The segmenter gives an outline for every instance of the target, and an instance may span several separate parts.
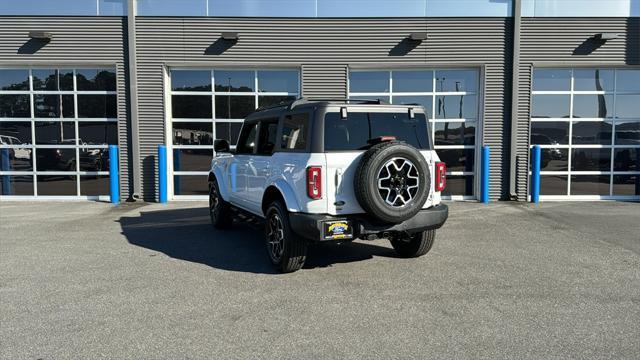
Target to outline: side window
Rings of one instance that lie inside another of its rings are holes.
[[[253,154],[256,145],[256,141],[257,123],[246,126],[243,127],[240,135],[236,150],[236,154]]]
[[[276,117],[276,119],[272,119],[261,121],[260,131],[259,132],[258,149],[257,154],[262,155],[271,155],[275,148],[277,134],[278,120]]]
[[[309,122],[309,114],[307,113],[288,115],[284,118],[281,145],[282,150],[305,150],[307,147],[307,137]]]

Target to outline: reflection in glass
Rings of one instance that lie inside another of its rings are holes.
[[[17,176],[7,175],[0,175],[0,195],[9,196],[33,196],[33,177],[30,175],[21,175]]]
[[[30,95],[8,95],[0,94],[0,117],[11,118],[27,118],[31,117],[30,102]]]
[[[23,91],[29,90],[29,74],[28,70],[24,69],[0,69],[0,90],[4,90]]]
[[[610,189],[610,175],[571,175],[571,186],[570,195],[609,195]]]
[[[32,69],[33,87],[34,91],[61,91],[59,90],[69,91],[73,91],[73,70],[67,70],[44,69]]]
[[[368,93],[366,92],[380,93],[389,92],[389,72],[385,71],[354,71],[349,73],[349,91],[353,93]]]
[[[393,0],[391,4],[389,0],[317,0],[317,17],[414,17],[425,16],[426,8],[425,0]]]
[[[88,171],[92,172],[103,171],[108,171],[109,159],[108,149],[104,148],[94,148],[81,147],[79,150],[80,171]]]
[[[446,175],[446,187],[442,194],[444,196],[458,195],[469,196],[473,196],[474,180],[474,176],[460,176]]]
[[[568,177],[565,175],[542,175],[540,178],[540,195],[567,195],[568,185]]]
[[[441,70],[435,72],[436,80],[436,91],[441,92],[478,92],[478,72],[475,70]]]
[[[115,70],[109,69],[76,69],[77,85],[79,91],[116,91],[116,75]]]
[[[394,95],[392,100],[393,104],[418,104],[423,106],[425,113],[429,119],[432,119],[432,104],[433,100],[432,96],[428,95],[422,96],[396,96]]]
[[[33,164],[32,153],[33,155],[33,150],[29,148],[4,148],[0,147],[0,171],[31,171]]]
[[[48,95],[34,94],[34,113],[35,117],[46,118],[58,118],[62,117],[67,118],[74,118],[74,95]]]
[[[103,16],[126,16],[128,8],[127,5],[127,0],[99,0],[98,15]]]
[[[640,149],[636,148],[616,148],[614,151],[614,171],[640,171]]]
[[[116,95],[85,95],[77,94],[78,108],[78,118],[117,118],[117,100]]]
[[[577,122],[573,122],[572,139],[573,144],[593,144],[610,145],[612,140],[612,121],[597,122],[579,121]]]
[[[181,96],[177,95],[172,95],[172,114],[173,118],[189,118],[212,119],[212,105],[211,96],[201,96],[185,95]]]
[[[631,69],[617,69],[616,72],[616,92],[629,92],[640,93],[640,69],[633,70]]]
[[[610,171],[611,159],[611,149],[603,148],[596,148],[580,149],[572,148],[572,162],[571,171]]]
[[[426,0],[426,15],[432,17],[464,17],[469,16],[478,17],[482,16],[489,17],[508,17],[512,16],[512,1],[478,0]]]
[[[390,100],[388,96],[368,95],[370,96],[350,96],[349,99],[354,100],[378,100],[384,103],[390,103]]]
[[[27,121],[0,121],[0,145],[13,145],[30,144],[32,143],[31,128],[31,123]]]
[[[571,69],[534,69],[532,89],[534,91],[571,91]]]
[[[595,0],[523,0],[523,16],[550,17],[621,17],[640,16],[640,13],[634,11],[633,4],[628,0],[607,0],[605,1]]]
[[[172,91],[211,91],[211,72],[203,70],[172,70],[171,75]]]
[[[614,175],[613,178],[613,195],[628,196],[636,196],[640,195],[640,175]]]
[[[570,114],[570,95],[532,95],[532,107],[531,112],[533,118],[569,118]]]
[[[574,91],[605,91],[609,92],[614,90],[614,70],[604,69],[574,69]]]
[[[550,148],[541,148],[541,171],[568,171],[568,155],[569,151],[568,149]]]
[[[477,95],[450,95],[448,96],[437,96],[436,98],[435,119],[476,119],[478,110],[477,101]]]
[[[568,144],[569,138],[569,122],[541,122],[531,121],[531,144],[536,145],[547,145]]]
[[[35,122],[35,138],[36,144],[54,144],[75,145],[75,127],[73,122],[68,122],[56,121],[54,122]]]
[[[220,122],[216,121],[215,125],[216,133],[216,139],[224,139],[228,141],[232,145],[237,144],[238,138],[243,123],[238,123]]]
[[[216,95],[215,99],[216,115],[216,119],[243,119],[255,110],[256,106],[254,96],[228,96]]]
[[[36,148],[37,171],[76,171],[76,150],[67,148]]]
[[[255,78],[254,71],[219,70],[214,70],[215,91],[220,92],[251,92],[255,91]]]
[[[392,71],[393,85],[393,93],[402,92],[433,92],[433,71]]]
[[[314,17],[316,8],[316,0],[209,0],[209,16],[235,16],[258,17]]]
[[[212,122],[173,122],[173,144],[178,145],[209,145],[213,144],[212,126]]]
[[[615,129],[615,141],[616,145],[640,145],[640,121],[626,121],[628,122],[617,121]]]
[[[0,1],[0,14],[7,15],[96,15],[96,1],[78,0],[66,0],[62,1],[40,0],[21,0],[19,1]]]
[[[437,153],[441,160],[446,163],[447,167],[447,171],[459,171],[474,172],[474,149],[438,149]]]
[[[173,149],[173,171],[208,171],[210,166],[213,155],[213,149]]]
[[[453,122],[436,122],[431,124],[435,132],[435,145],[475,145],[475,132],[476,130],[475,123]]]
[[[80,177],[80,196],[96,196],[109,195],[110,192],[109,187],[109,175],[96,175],[92,176],[82,175]]]
[[[137,15],[142,16],[207,16],[207,0],[137,0]]]
[[[59,196],[65,195],[66,196],[72,195],[73,196],[77,195],[77,178],[73,173],[68,175],[37,175],[37,183],[38,195]]]
[[[574,97],[574,109],[573,118],[602,118],[611,117],[613,114],[613,95],[576,95]]]
[[[298,71],[273,70],[271,71],[258,71],[258,92],[280,92],[297,93],[299,92],[298,85]]]
[[[281,104],[288,103],[295,100],[296,96],[259,96],[258,100],[259,102],[259,107],[266,107]]]
[[[616,97],[616,116],[620,118],[629,118],[640,119],[640,95],[622,95],[618,94]]]
[[[174,175],[174,195],[208,195],[208,187],[207,176],[181,175]]]
[[[118,141],[117,136],[117,123],[113,122],[92,122],[78,121],[79,139],[80,144],[105,145],[117,144]]]

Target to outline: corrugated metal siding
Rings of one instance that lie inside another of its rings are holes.
[[[491,196],[493,200],[505,194],[508,185],[503,181],[504,127],[507,110],[505,103],[505,83],[509,78],[509,59],[506,54],[511,45],[510,36],[512,19],[488,18],[320,19],[212,18],[188,18],[142,17],[137,19],[137,49],[139,75],[141,158],[143,165],[143,195],[148,201],[155,198],[155,170],[154,158],[157,144],[164,143],[163,65],[231,66],[298,66],[302,68],[303,93],[307,96],[343,96],[346,92],[346,69],[350,66],[402,67],[407,66],[443,67],[470,66],[485,67],[487,76],[486,83],[484,122],[484,142],[492,147],[492,173]],[[215,43],[223,31],[237,31],[241,35],[238,43],[224,51],[220,43]],[[414,47],[403,41],[411,32],[425,32],[429,34],[429,39]]]
[[[519,99],[518,103],[517,182],[518,200],[523,201],[527,200],[529,156],[528,156],[530,119],[530,96],[532,67],[537,63],[542,66],[541,62],[555,63],[555,66],[562,66],[566,67],[592,65],[598,63],[616,66],[635,65],[640,65],[640,18],[523,18],[522,23],[521,48],[520,81],[518,92]],[[587,39],[595,34],[604,32],[619,33],[619,39],[610,40],[595,49]]]
[[[53,66],[62,65],[102,65],[115,66],[117,71],[118,111],[118,124],[121,171],[120,185],[122,198],[128,197],[130,184],[128,160],[128,117],[127,113],[125,59],[126,50],[123,44],[123,37],[126,32],[126,19],[119,17],[0,17],[0,62],[5,65],[9,64],[18,66],[39,65]],[[35,52],[28,49],[28,32],[33,30],[46,31],[52,34],[51,42]]]
[[[302,90],[302,96],[309,98],[347,98],[347,85],[345,80],[347,77],[347,67],[342,64],[306,64],[302,66],[301,79],[303,85]]]

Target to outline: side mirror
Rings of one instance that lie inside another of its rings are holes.
[[[224,139],[218,139],[214,140],[214,148],[215,152],[230,152],[230,145],[228,141]]]

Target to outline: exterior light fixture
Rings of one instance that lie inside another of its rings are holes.
[[[427,33],[425,32],[416,32],[410,34],[409,39],[413,41],[419,41],[419,42],[423,41],[427,39]]]
[[[620,36],[616,33],[597,33],[599,34],[595,34],[594,39],[604,41],[616,39]]]
[[[30,39],[45,41],[49,41],[53,38],[50,32],[38,31],[30,31],[28,35]]]
[[[223,40],[230,41],[237,41],[239,40],[239,36],[238,32],[222,32],[221,37]]]

